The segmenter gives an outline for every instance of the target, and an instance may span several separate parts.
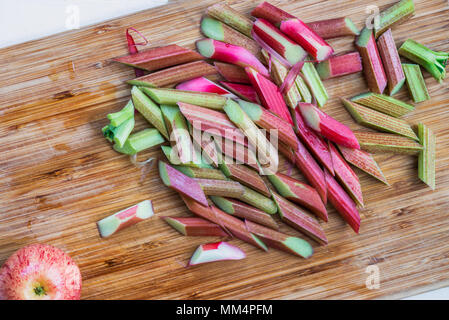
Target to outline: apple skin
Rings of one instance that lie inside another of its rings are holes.
[[[0,300],[79,300],[81,291],[82,280],[80,271],[78,267],[68,254],[57,248],[50,245],[40,244],[31,244],[20,249],[10,256],[0,270]]]

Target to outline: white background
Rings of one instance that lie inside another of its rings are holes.
[[[4,47],[23,42],[36,39],[56,33],[62,32],[68,30],[67,27],[73,25],[74,20],[69,17],[74,11],[79,9],[79,23],[81,27],[146,9],[168,3],[168,0],[38,0],[0,0],[0,30],[2,30],[2,34],[0,38],[0,47]],[[429,292],[408,298],[409,299],[449,299],[449,287]],[[74,5],[78,8],[74,10]]]

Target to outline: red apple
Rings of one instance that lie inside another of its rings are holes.
[[[0,270],[0,300],[78,300],[80,297],[82,279],[80,271],[78,267],[71,257],[61,250],[53,246],[42,244],[33,244],[24,247],[15,252],[5,263]]]

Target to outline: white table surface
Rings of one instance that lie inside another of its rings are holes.
[[[27,41],[41,38],[53,34],[65,31],[71,28],[76,28],[79,22],[79,27],[81,27],[129,14],[161,5],[166,4],[169,0],[41,0],[37,1],[33,0],[0,0],[0,30],[4,31],[0,39],[0,48]],[[446,287],[410,297],[405,299],[449,299],[449,287]]]

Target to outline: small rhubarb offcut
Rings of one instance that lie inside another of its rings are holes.
[[[218,3],[207,8],[206,13],[211,16],[221,21],[249,37],[251,37],[252,21],[247,17],[231,7],[224,3]]]
[[[355,43],[358,50],[362,58],[363,68],[364,73],[368,86],[370,90],[376,93],[383,93],[387,85],[387,80],[386,76],[381,60],[372,29],[369,29],[365,27],[357,38]]]
[[[259,99],[256,92],[252,86],[243,84],[220,81],[221,86],[222,85],[231,92],[238,97],[247,101],[255,103],[259,103]]]
[[[356,36],[360,34],[359,30],[350,18],[342,17],[338,18],[316,21],[307,23],[308,26],[319,36],[324,39],[328,39],[347,36]]]
[[[368,152],[375,153],[392,153],[399,154],[418,155],[423,148],[419,143],[406,137],[401,136],[394,134],[382,133],[374,132],[356,131],[355,134],[359,142],[362,149]]]
[[[328,59],[317,64],[316,69],[322,80],[338,77],[350,74],[359,72],[363,69],[361,60],[359,52],[352,52],[350,53],[338,56],[333,56]]]
[[[219,62],[214,62],[214,65],[220,75],[225,79],[230,82],[235,83],[239,83],[250,84],[250,81],[246,74],[245,70],[241,67],[231,64]]]
[[[298,106],[305,123],[312,129],[319,133],[324,137],[335,143],[351,148],[361,149],[355,136],[350,128],[331,117],[316,107],[312,104],[304,103],[299,103]]]
[[[385,10],[380,13],[379,18],[379,23],[374,25],[376,39],[382,34],[393,26],[401,23],[413,16],[414,12],[414,4],[413,0],[401,0]]]
[[[435,190],[435,184],[436,158],[436,137],[434,133],[427,126],[422,123],[418,123],[418,134],[420,141],[423,146],[423,150],[420,152],[418,162],[418,170],[419,178],[425,183],[433,190]]]
[[[420,68],[418,64],[401,64],[404,71],[406,79],[408,89],[415,103],[419,103],[430,99],[430,96]]]
[[[408,123],[404,120],[392,117],[385,114],[369,108],[359,105],[358,104],[343,98],[342,97],[342,101],[348,111],[356,121],[358,123],[365,126],[390,133],[393,133],[411,138],[411,139],[418,140],[418,138]]]
[[[240,164],[229,163],[226,160],[221,162],[219,166],[224,175],[229,178],[239,182],[244,185],[257,191],[268,197],[270,196],[270,192],[264,181],[260,175],[254,170],[244,165]]]
[[[207,220],[201,218],[193,217],[161,217],[163,220],[180,233],[186,236],[212,236],[225,237],[229,235],[218,225]]]
[[[165,141],[163,137],[157,129],[145,129],[141,131],[130,135],[121,148],[116,142],[113,147],[116,151],[124,154],[133,155],[139,152],[152,147],[160,144]]]
[[[186,91],[192,91],[210,93],[215,93],[223,96],[227,98],[238,98],[234,94],[222,87],[210,80],[204,77],[199,77],[194,79],[183,82],[177,85],[175,89]]]
[[[153,216],[154,215],[152,203],[150,200],[145,200],[137,204],[125,209],[105,218],[97,222],[97,226],[100,234],[102,238],[108,237],[121,230]]]
[[[403,85],[405,81],[405,77],[404,73],[402,69],[401,63],[394,39],[392,35],[391,29],[389,29],[381,35],[378,39],[377,43],[379,52],[381,57],[388,82],[388,91],[391,96],[398,92]]]
[[[250,67],[256,70],[266,77],[270,77],[268,71],[264,65],[250,52],[244,48],[234,45],[211,39],[203,39],[196,42],[196,46],[199,53],[205,57],[228,63],[234,64],[243,67]]]
[[[301,71],[308,88],[312,94],[316,101],[319,107],[323,107],[329,98],[328,94],[322,81],[313,63],[309,62],[306,62],[303,67]]]
[[[192,256],[189,262],[189,266],[212,262],[230,260],[240,260],[245,258],[246,254],[241,249],[226,242],[221,242],[204,244],[199,246],[195,251]]]
[[[306,241],[300,238],[281,233],[272,229],[262,226],[250,221],[245,220],[246,228],[247,226],[248,231],[258,236],[269,246],[303,258],[309,258],[313,253],[313,249],[311,245]]]
[[[351,101],[378,111],[397,118],[401,117],[406,114],[415,110],[414,106],[389,96],[375,93],[368,92],[352,97]]]

